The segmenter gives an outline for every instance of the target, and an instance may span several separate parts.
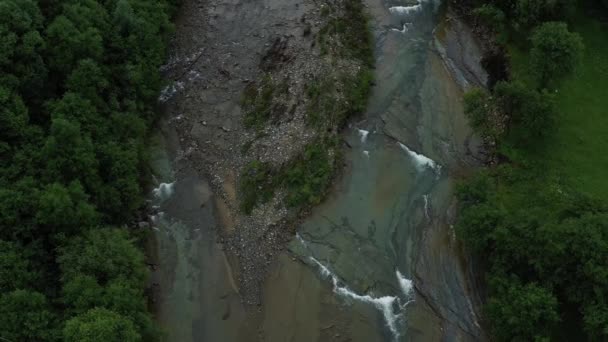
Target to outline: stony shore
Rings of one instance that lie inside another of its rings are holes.
[[[243,301],[248,304],[259,304],[260,290],[267,268],[294,233],[294,224],[298,219],[298,210],[287,208],[281,188],[267,203],[258,206],[247,216],[240,208],[241,196],[239,183],[245,166],[255,159],[279,167],[294,159],[308,143],[321,134],[306,122],[307,100],[306,87],[311,81],[325,77],[331,77],[333,68],[353,74],[358,68],[348,59],[330,59],[321,53],[318,42],[318,34],[327,19],[321,14],[325,1],[301,0],[251,2],[235,1],[200,1],[192,0],[183,2],[177,21],[175,37],[172,41],[172,56],[162,70],[170,84],[163,92],[160,99],[171,124],[177,131],[182,152],[178,158],[197,170],[201,177],[210,181],[214,194],[217,219],[221,226],[220,236],[238,282]],[[285,91],[273,100],[272,114],[269,122],[260,128],[247,128],[244,124],[245,111],[241,104],[245,88],[259,86],[264,77],[270,77],[272,81],[285,87]]]

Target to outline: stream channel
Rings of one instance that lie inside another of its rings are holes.
[[[455,177],[478,165],[474,157],[476,144],[464,117],[462,107],[462,84],[449,68],[442,42],[449,35],[439,4],[430,2],[413,3],[385,0],[367,0],[367,6],[375,39],[376,79],[366,114],[351,123],[344,136],[350,147],[345,150],[346,167],[327,200],[297,229],[298,233],[273,265],[264,286],[262,302],[259,308],[245,308],[241,303],[228,258],[218,240],[218,223],[208,182],[180,160],[179,138],[171,127],[171,117],[161,123],[158,136],[153,139],[153,168],[158,187],[150,194],[154,210],[151,216],[155,231],[153,243],[158,266],[153,275],[156,293],[155,311],[170,341],[475,341],[484,339],[476,312],[479,304],[471,272],[472,266],[461,254],[453,234]]]

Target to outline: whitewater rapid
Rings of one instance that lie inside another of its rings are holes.
[[[163,201],[169,198],[173,194],[174,190],[174,184],[176,183],[172,182],[174,183],[160,183],[159,186],[152,191],[155,198],[159,199],[159,200]]]
[[[405,145],[399,142],[398,144],[413,160],[416,167],[420,172],[428,168],[438,171],[440,168],[436,162],[429,158],[410,149]]]
[[[322,276],[329,279],[333,286],[333,291],[340,296],[369,304],[373,306],[382,313],[383,317],[388,328],[393,336],[396,342],[401,335],[399,327],[399,323],[403,318],[406,306],[413,302],[413,285],[412,281],[406,278],[396,269],[396,277],[404,297],[404,300],[398,296],[388,296],[374,297],[370,295],[360,295],[350,289],[345,285],[341,285],[342,282],[337,277],[328,267],[324,265],[311,255],[308,259],[319,267]]]
[[[359,134],[361,138],[361,143],[365,143],[369,134],[369,131],[361,129],[357,129]]]

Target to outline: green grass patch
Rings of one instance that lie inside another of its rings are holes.
[[[585,193],[608,201],[608,177],[605,177],[605,171],[608,167],[608,156],[602,148],[608,145],[608,98],[607,94],[608,84],[608,25],[581,15],[570,27],[572,31],[577,32],[582,36],[585,46],[584,58],[574,74],[561,81],[556,92],[556,116],[554,132],[549,136],[544,153],[533,153],[525,157],[534,158],[544,161],[550,170],[557,172],[566,181]],[[525,51],[512,45],[509,49],[514,77],[532,85],[527,61],[529,57]]]

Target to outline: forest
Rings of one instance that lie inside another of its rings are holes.
[[[505,56],[505,67],[495,72],[489,90],[473,89],[464,97],[465,111],[474,129],[483,137],[491,155],[490,165],[460,185],[458,192],[461,209],[456,231],[467,249],[483,262],[483,279],[489,293],[483,312],[491,334],[497,341],[605,341],[608,337],[608,187],[604,175],[607,158],[602,151],[605,145],[605,130],[608,124],[606,90],[608,83],[608,24],[608,5],[607,1],[539,0],[483,1],[468,2],[466,12],[478,26],[491,33],[500,55]]]
[[[144,191],[148,177],[145,141],[149,130],[156,118],[156,102],[162,82],[159,69],[165,60],[167,40],[172,30],[171,18],[177,0],[0,0],[0,338],[5,341],[155,341],[161,336],[148,311],[144,292],[147,272],[141,247],[142,231],[131,229],[144,202]]]

